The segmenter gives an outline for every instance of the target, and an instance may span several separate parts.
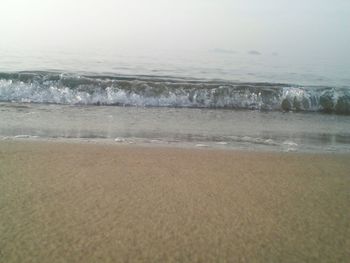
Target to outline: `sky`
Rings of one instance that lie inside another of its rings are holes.
[[[240,51],[255,50],[262,52],[272,52],[292,54],[312,54],[322,56],[350,56],[350,0],[181,0],[1,0],[0,19],[0,49],[16,48],[78,49],[92,49],[98,47],[102,49],[149,50],[161,49],[170,51],[181,50],[203,50],[220,49]]]

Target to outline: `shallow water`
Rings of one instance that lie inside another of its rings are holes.
[[[112,143],[144,143],[155,144],[188,145],[198,147],[209,147],[229,149],[241,149],[310,152],[350,152],[350,116],[310,113],[299,113],[265,112],[243,110],[239,111],[210,109],[136,107],[100,106],[78,106],[38,104],[0,103],[0,135],[4,138],[42,138],[85,139],[110,141]]]

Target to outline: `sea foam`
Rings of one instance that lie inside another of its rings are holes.
[[[331,87],[307,86],[273,83],[247,83],[223,81],[209,81],[189,79],[169,78],[163,78],[151,76],[82,75],[69,73],[49,72],[19,72],[15,73],[0,73],[0,101],[13,102],[65,104],[72,105],[107,105],[130,106],[175,107],[214,108],[236,109],[294,111],[318,111],[341,114],[350,114],[350,89],[346,87]]]

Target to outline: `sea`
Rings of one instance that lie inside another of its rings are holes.
[[[85,141],[118,144],[140,144],[164,146],[287,152],[350,153],[350,61],[335,58],[291,56],[275,53],[263,53],[255,50],[239,51],[219,49],[196,51],[180,51],[158,50],[150,52],[114,50],[37,51],[0,49],[0,140],[44,140]]]

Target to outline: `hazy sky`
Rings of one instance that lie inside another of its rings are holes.
[[[219,48],[241,51],[256,50],[263,52],[327,54],[332,55],[350,54],[350,0],[1,0],[0,19],[0,48],[21,47],[26,46],[40,48],[78,48],[103,47],[128,49],[205,50]]]

